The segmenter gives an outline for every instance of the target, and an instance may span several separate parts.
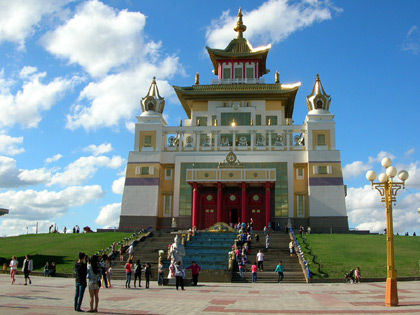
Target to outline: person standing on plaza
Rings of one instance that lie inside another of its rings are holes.
[[[158,266],[158,285],[162,285],[163,287],[164,283],[164,276],[163,265],[161,261]]]
[[[101,284],[101,272],[99,263],[99,259],[97,255],[93,255],[90,260],[90,262],[87,268],[87,273],[88,283],[90,298],[90,308],[88,312],[98,312],[99,295],[99,291]],[[93,308],[94,303],[95,304],[95,308]]]
[[[360,268],[358,267],[356,267],[355,272],[355,283],[360,283],[361,279],[361,275]]]
[[[142,268],[140,260],[137,260],[135,264],[134,265],[134,288],[136,288],[136,282],[138,278],[139,287],[141,287],[141,282]]]
[[[191,269],[192,273],[192,278],[194,287],[195,286],[197,286],[199,274],[201,270],[201,267],[194,261],[192,261],[192,265],[191,265],[185,269]]]
[[[76,288],[74,302],[74,309],[77,311],[82,312],[81,308],[83,299],[84,292],[87,285],[86,280],[87,272],[86,255],[82,252],[79,253],[79,258],[75,264],[74,268],[75,276],[75,284]]]
[[[311,233],[311,228],[309,225],[307,228],[307,234],[310,235]]]
[[[150,283],[150,279],[152,276],[151,268],[151,264],[150,263],[146,263],[145,268],[145,275],[146,289],[149,289]]]
[[[278,274],[278,282],[282,281],[284,278],[284,267],[282,263],[282,262],[281,260],[277,266],[276,265],[275,272],[279,273]]]
[[[107,265],[106,277],[107,279],[109,289],[110,288],[112,288],[111,280],[112,276],[112,264],[110,260],[109,261]]]
[[[24,273],[24,277],[25,281],[24,286],[25,284],[26,286],[29,279],[29,284],[31,284],[30,273],[32,272],[33,268],[33,262],[29,255],[26,255],[25,258],[24,263],[23,261],[22,272]]]
[[[257,264],[255,261],[254,263],[251,267],[252,277],[252,281],[254,284],[257,280],[257,271],[258,269]]]
[[[266,248],[267,250],[270,246],[270,242],[271,238],[269,233],[267,233],[266,238]]]
[[[44,277],[47,277],[49,274],[48,275],[49,271],[49,264],[47,261],[44,267],[44,271],[43,274],[44,272]]]
[[[15,282],[15,276],[17,272],[18,262],[17,257],[15,256],[13,256],[12,259],[9,264],[10,272],[11,280],[12,278],[11,284],[14,284]]]
[[[126,288],[130,288],[131,279],[132,271],[132,260],[129,259],[125,265],[126,278],[126,282],[125,286]]]
[[[181,287],[181,289],[184,290],[184,286],[185,270],[181,263],[181,261],[178,261],[176,265],[175,263],[175,269],[176,285],[176,289],[177,291],[180,285]]]
[[[259,250],[259,251],[256,256],[257,256],[257,260],[258,268],[259,271],[263,271],[264,253],[263,255],[262,250]]]

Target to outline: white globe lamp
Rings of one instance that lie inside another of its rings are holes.
[[[385,173],[381,173],[380,175],[379,173],[378,179],[379,183],[385,183],[387,179],[387,175]]]
[[[392,160],[390,158],[386,157],[382,159],[381,163],[384,168],[387,168],[392,165]]]
[[[368,179],[371,183],[372,182],[377,178],[377,175],[375,171],[371,170],[369,170],[366,174],[367,181]]]
[[[387,175],[392,178],[396,176],[397,174],[397,169],[393,166],[389,166],[388,168],[387,166],[386,173]]]

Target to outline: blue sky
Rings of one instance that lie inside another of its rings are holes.
[[[420,3],[416,1],[253,1],[194,1],[50,1],[44,0],[0,1],[0,143],[0,206],[11,209],[9,216],[0,217],[0,235],[11,235],[34,231],[35,222],[39,223],[40,231],[46,231],[51,223],[57,223],[59,229],[76,225],[96,227],[117,226],[126,159],[133,146],[133,123],[140,112],[139,99],[145,95],[153,76],[157,77],[161,93],[166,99],[165,115],[170,125],[178,125],[185,115],[170,85],[193,85],[195,72],[200,72],[202,85],[213,80],[211,63],[204,49],[206,45],[215,48],[224,48],[235,35],[233,28],[238,8],[242,7],[247,30],[243,35],[255,46],[273,44],[266,63],[271,72],[265,76],[267,82],[274,82],[274,72],[278,69],[282,83],[303,82],[295,103],[294,122],[303,123],[307,110],[305,98],[311,91],[316,73],[320,74],[326,92],[332,96],[331,112],[336,115],[337,146],[341,153],[348,194],[346,201],[351,227],[381,231],[385,224],[385,214],[377,192],[370,189],[364,175],[369,168],[380,172],[380,158],[386,155],[393,157],[398,169],[406,168],[410,174],[406,191],[400,192],[394,212],[396,232],[420,232],[420,161],[419,146],[416,140],[420,130],[418,113],[420,77]]]

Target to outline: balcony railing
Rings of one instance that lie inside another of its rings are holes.
[[[305,143],[307,143],[306,138],[307,134],[303,126],[238,126],[234,127],[226,126],[200,126],[168,127],[164,127],[164,145],[162,149],[165,151],[227,151],[231,150],[240,151],[303,151],[307,149]]]
[[[238,78],[234,79],[214,79],[212,80],[212,84],[263,84],[265,83],[265,79],[263,78]]]

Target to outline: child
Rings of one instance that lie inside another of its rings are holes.
[[[253,283],[257,281],[257,271],[258,269],[257,264],[255,261],[254,263],[251,267],[252,275],[252,281]]]
[[[17,272],[17,268],[18,264],[17,257],[15,256],[13,256],[12,259],[9,264],[10,270],[10,275],[12,280],[11,284],[14,284],[15,282],[15,276]]]
[[[146,263],[145,268],[145,275],[146,285],[146,289],[149,289],[150,278],[152,277],[151,268],[151,267],[150,263]]]
[[[358,266],[355,271],[355,283],[360,283],[361,278],[361,274],[360,269]]]

